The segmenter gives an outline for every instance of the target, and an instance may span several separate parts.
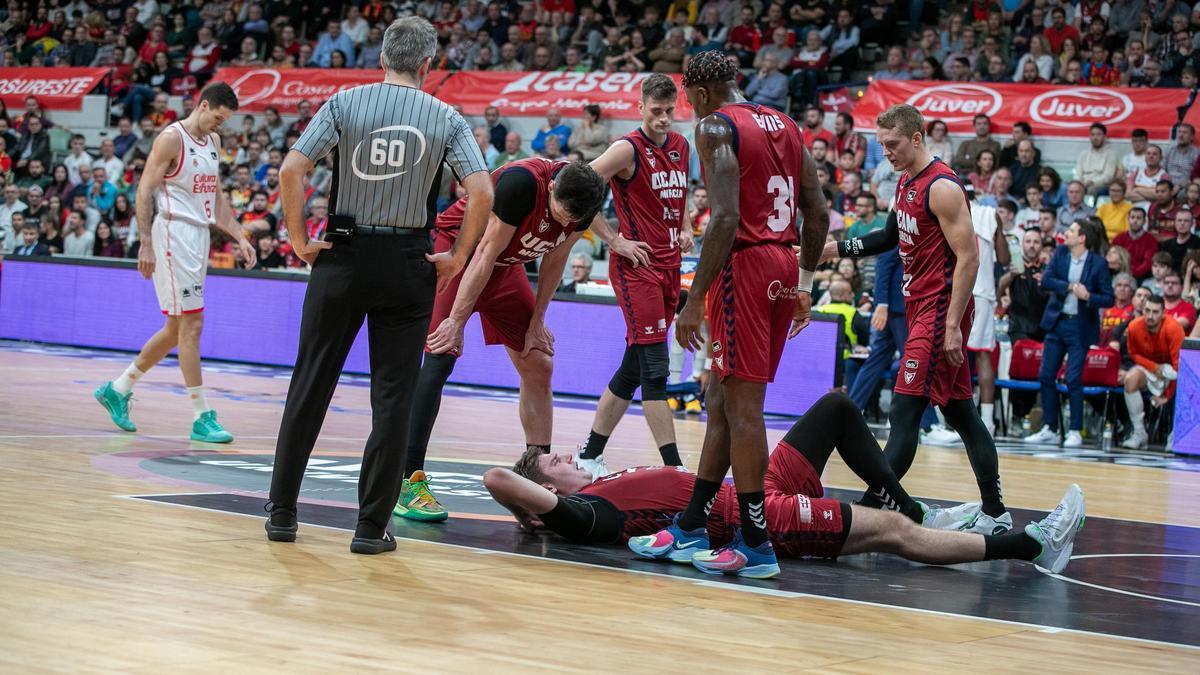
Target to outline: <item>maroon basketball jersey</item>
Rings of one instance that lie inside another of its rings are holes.
[[[600,497],[616,508],[623,516],[622,539],[654,533],[668,526],[675,515],[687,507],[694,486],[695,476],[682,467],[655,466],[651,467],[635,467],[600,478],[582,489],[579,494]]]
[[[945,238],[938,221],[929,208],[930,189],[936,180],[950,180],[962,190],[963,199],[967,200],[965,189],[953,170],[940,159],[935,159],[911,178],[907,173],[901,174],[896,195],[895,206],[899,228],[899,251],[903,265],[902,290],[906,300],[918,300],[949,291],[957,259]]]
[[[714,114],[726,120],[733,130],[733,148],[738,158],[740,179],[740,220],[733,249],[768,243],[790,246],[798,241],[796,223],[798,210],[797,191],[802,167],[803,141],[800,129],[790,117],[773,109],[748,102],[724,105]]]
[[[492,172],[491,176],[494,184],[498,183],[502,175],[510,171],[524,171],[532,176],[538,188],[529,197],[533,205],[528,215],[520,224],[515,224],[516,230],[509,244],[497,257],[496,266],[501,267],[524,263],[542,257],[563,243],[578,227],[578,223],[560,223],[551,216],[548,186],[555,176],[569,162],[548,160],[544,158],[529,158],[512,162]],[[437,217],[436,227],[452,232],[456,237],[464,218],[468,197],[463,197]]]
[[[619,222],[619,232],[625,239],[644,242],[651,246],[650,265],[657,268],[678,269],[681,263],[681,253],[677,242],[686,206],[688,183],[689,144],[681,135],[671,131],[663,144],[659,147],[640,127],[620,139],[630,143],[634,150],[634,174],[629,180],[613,177],[613,198]]]

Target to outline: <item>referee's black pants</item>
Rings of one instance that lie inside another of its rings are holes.
[[[436,292],[436,270],[423,256],[432,250],[428,234],[421,230],[400,236],[359,234],[349,243],[337,244],[318,253],[307,288],[300,330],[298,354],[289,389],[278,438],[269,499],[278,507],[295,508],[302,478],[349,351],[365,317],[368,323],[371,378],[372,430],[365,447],[359,482],[359,513],[355,536],[378,538],[384,532],[401,487],[412,400]]]

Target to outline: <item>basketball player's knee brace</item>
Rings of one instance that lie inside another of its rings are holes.
[[[635,345],[634,349],[638,350],[641,389],[642,388],[642,401],[653,401],[666,400],[666,386],[669,373],[669,352],[666,342],[646,345]]]
[[[420,380],[442,386],[447,382],[454,368],[457,357],[450,354],[425,354],[425,359],[419,376]]]
[[[609,390],[620,399],[627,401],[631,400],[640,382],[640,368],[636,350],[639,345],[627,346],[622,363],[611,379],[608,385]]]

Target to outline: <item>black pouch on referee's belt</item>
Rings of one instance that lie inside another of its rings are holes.
[[[342,244],[349,243],[353,240],[356,229],[356,222],[353,216],[330,214],[327,218],[324,240],[328,241],[335,244],[341,243]]]

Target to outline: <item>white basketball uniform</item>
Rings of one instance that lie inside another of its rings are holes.
[[[994,271],[996,257],[994,243],[995,230],[998,226],[995,207],[972,204],[971,212],[976,241],[979,253],[979,264],[976,281],[972,291],[974,300],[974,314],[971,332],[966,346],[971,350],[990,351],[995,347],[995,319],[996,293]]]
[[[155,194],[156,215],[153,222],[152,237],[156,260],[153,280],[162,313],[173,316],[201,312],[204,307],[204,287],[210,243],[209,227],[215,223],[216,201],[219,177],[219,160],[215,141],[211,134],[202,141],[192,137],[179,121],[167,128],[174,127],[183,140],[176,170],[164,177],[164,184]]]

